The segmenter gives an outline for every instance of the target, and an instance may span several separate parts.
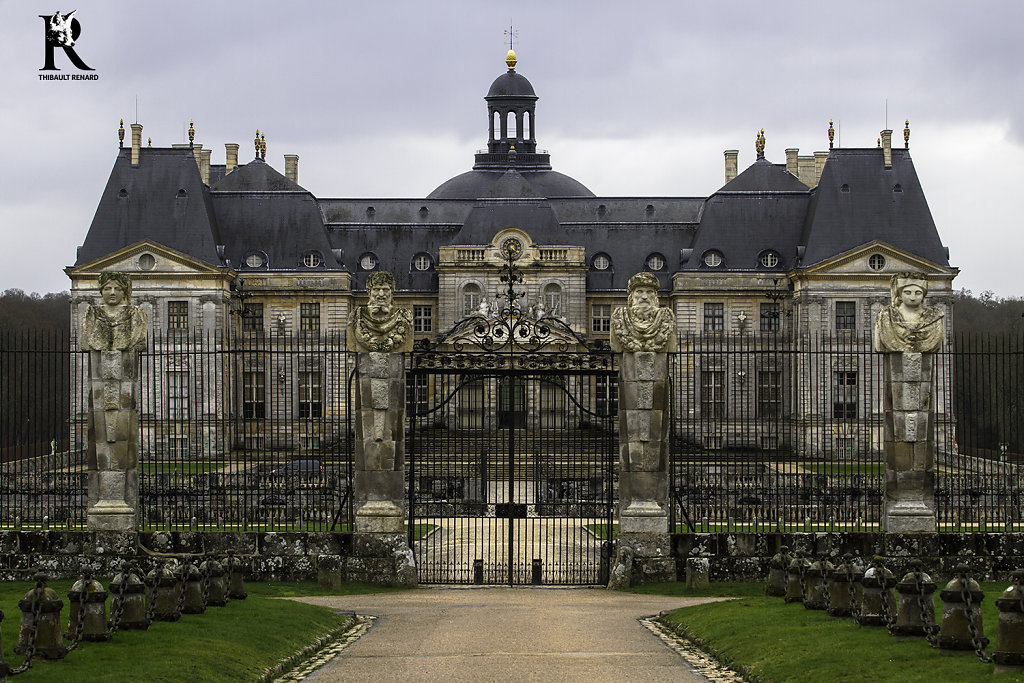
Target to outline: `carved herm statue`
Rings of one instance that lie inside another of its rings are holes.
[[[928,291],[927,276],[923,273],[911,273],[905,272],[894,275],[891,280],[891,301],[889,306],[878,313],[875,324],[874,349],[881,352],[899,352],[928,353],[937,351],[941,346],[944,334],[943,312],[936,308],[924,306],[924,300]]]
[[[618,308],[612,313],[611,328],[611,345],[614,352],[674,352],[677,348],[677,334],[674,316],[670,308],[658,306],[658,292],[659,284],[656,276],[648,272],[640,272],[631,277],[628,282],[627,306]]]
[[[132,286],[129,278],[126,274],[114,272],[104,272],[99,275],[99,287],[101,294],[101,301],[99,305],[91,305],[83,316],[81,323],[81,346],[82,350],[97,351],[117,350],[122,351],[138,351],[146,349],[147,319],[146,314],[141,308],[130,304]]]
[[[366,287],[369,298],[367,305],[358,307],[350,317],[347,327],[347,344],[350,351],[363,352],[397,352],[410,351],[412,347],[412,316],[409,309],[396,307],[393,300],[395,280],[391,273],[383,271],[376,271],[367,276]]]

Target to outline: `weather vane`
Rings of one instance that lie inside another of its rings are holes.
[[[513,43],[516,36],[517,38],[517,33],[514,28],[512,23],[510,19],[510,28],[504,31],[504,35],[509,39],[509,49],[513,51],[514,47]]]

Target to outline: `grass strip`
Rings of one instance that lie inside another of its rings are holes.
[[[83,642],[61,662],[36,660],[29,671],[17,677],[19,681],[107,681],[144,680],[148,683],[180,681],[209,681],[214,683],[258,680],[265,672],[316,641],[344,632],[353,621],[351,615],[325,608],[277,598],[316,595],[358,594],[398,590],[360,584],[345,584],[339,589],[323,589],[313,582],[292,583],[246,583],[248,599],[231,601],[226,607],[210,607],[204,615],[183,615],[179,622],[154,622],[147,631],[119,631],[109,643]],[[18,666],[23,659],[12,651],[18,639],[20,612],[16,603],[33,585],[27,582],[0,583],[0,607],[6,615],[1,625],[4,657],[13,666]],[[72,581],[57,581],[50,584],[66,603],[61,615],[63,627],[67,629],[68,609],[67,593]]]
[[[980,662],[973,652],[951,652],[934,650],[922,639],[895,640],[883,627],[859,627],[850,619],[831,618],[824,611],[808,610],[798,603],[785,604],[780,598],[763,597],[763,584],[714,583],[710,588],[697,592],[687,591],[684,584],[659,584],[637,588],[635,592],[698,596],[745,596],[736,600],[683,608],[662,615],[661,622],[678,634],[696,643],[727,666],[741,672],[747,679],[756,683],[783,683],[791,681],[889,681],[931,683],[938,681],[991,681],[994,665]],[[985,583],[982,587],[986,597],[982,604],[984,632],[993,642],[989,649],[990,655],[997,635],[998,613],[994,603],[1007,584]],[[1024,673],[1000,674],[999,681],[1024,681]],[[941,618],[941,603],[935,594],[936,614]]]

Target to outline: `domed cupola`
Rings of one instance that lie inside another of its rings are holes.
[[[518,60],[515,53],[511,48],[506,57],[508,71],[497,78],[492,84],[485,98],[488,106],[489,128],[488,154],[508,154],[510,146],[514,144],[517,155],[527,154],[531,155],[536,153],[535,108],[538,98],[529,80],[514,70]]]

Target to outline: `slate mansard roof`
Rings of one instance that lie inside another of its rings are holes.
[[[140,148],[139,165],[131,165],[131,149],[120,150],[75,265],[82,265],[142,240],[154,241],[213,265],[251,272],[245,257],[256,252],[265,258],[258,271],[303,271],[303,256],[313,251],[321,256],[317,271],[351,271],[353,288],[363,288],[366,274],[359,267],[363,254],[375,254],[379,269],[393,271],[401,291],[436,292],[435,270],[419,271],[411,265],[418,254],[428,254],[436,266],[440,246],[487,244],[499,230],[512,226],[525,230],[537,245],[584,245],[589,266],[596,254],[609,256],[611,268],[587,272],[589,291],[622,291],[630,275],[643,269],[652,253],[662,256],[666,266],[657,273],[663,288],[670,289],[672,273],[706,270],[703,256],[712,249],[724,257],[719,271],[764,271],[760,256],[771,250],[780,257],[773,273],[810,266],[877,240],[942,266],[948,266],[948,253],[939,238],[908,150],[893,148],[891,168],[885,168],[882,149],[831,149],[817,187],[809,188],[783,167],[760,158],[709,197],[597,197],[580,182],[550,169],[546,153],[533,155],[534,164],[495,163],[493,153],[471,170],[446,181],[425,198],[319,199],[259,158],[226,174],[222,166],[211,167],[210,186],[205,185],[189,148]],[[506,73],[491,86],[514,89],[517,97],[533,96],[529,82]]]

